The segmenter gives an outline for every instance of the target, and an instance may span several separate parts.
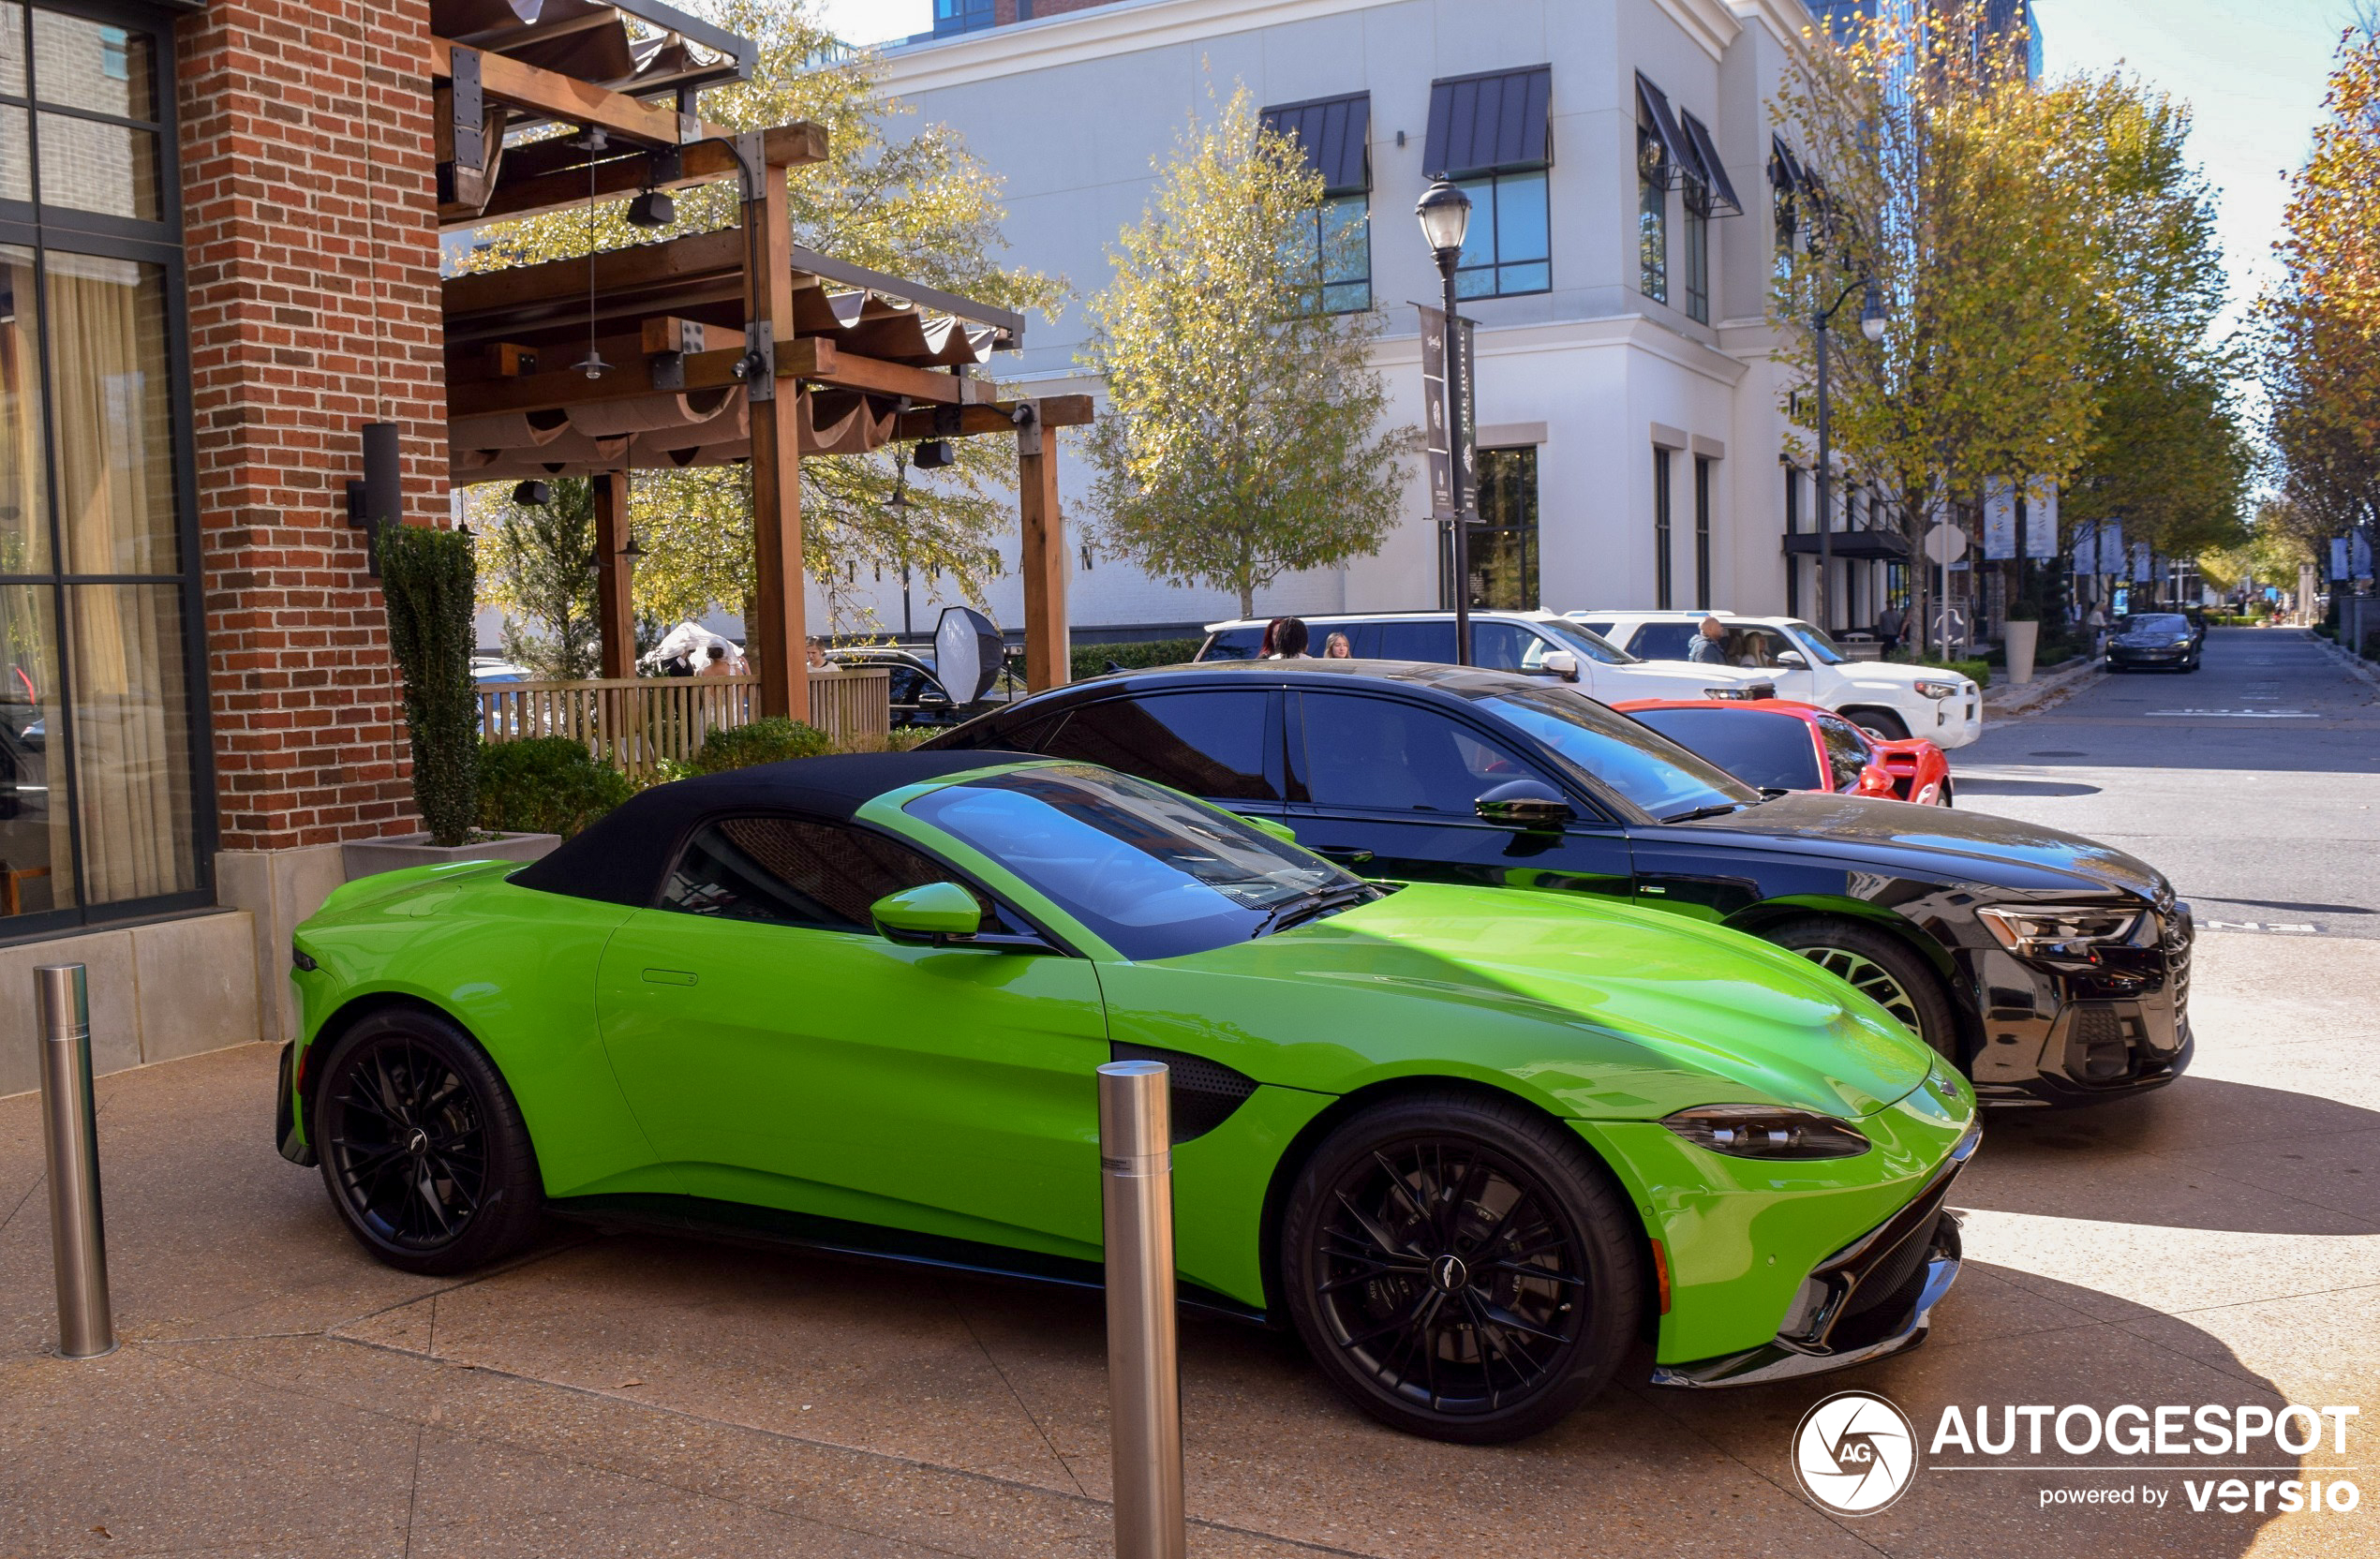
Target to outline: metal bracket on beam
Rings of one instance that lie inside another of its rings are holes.
[[[737,377],[745,383],[748,402],[760,402],[774,399],[776,368],[772,323],[765,319],[748,321],[746,328],[747,353],[736,366]]]
[[[1027,401],[1019,403],[1011,416],[1018,431],[1018,448],[1020,455],[1039,456],[1043,452],[1044,432],[1034,402]]]
[[[475,171],[483,168],[487,161],[483,138],[484,106],[481,75],[481,53],[476,49],[457,48],[451,50],[452,88],[449,111],[454,161]]]
[[[678,141],[681,145],[693,143],[706,138],[706,128],[699,115],[689,111],[681,105],[678,114]]]
[[[682,147],[652,148],[646,153],[648,188],[680,182],[684,178]]]
[[[748,204],[762,199],[766,189],[765,180],[766,171],[765,132],[746,131],[737,134],[728,144],[738,164],[738,177],[742,200]]]

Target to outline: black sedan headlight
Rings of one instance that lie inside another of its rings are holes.
[[[1826,1115],[1782,1106],[1738,1104],[1695,1106],[1663,1117],[1661,1124],[1695,1145],[1728,1156],[1769,1160],[1817,1160],[1853,1157],[1870,1150],[1871,1141],[1849,1123]]]
[[[2021,958],[2094,962],[2100,950],[2130,943],[2146,912],[2126,906],[1988,906],[1976,911],[1983,924],[2002,946]]]

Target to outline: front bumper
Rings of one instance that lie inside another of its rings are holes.
[[[2062,1107],[2101,1103],[2166,1086],[2185,1073],[2195,1052],[2187,1006],[2195,928],[2190,905],[2175,901],[2159,918],[2155,943],[2110,952],[2105,969],[2087,973],[2047,969],[1992,948],[1973,955],[1971,967],[1980,1002],[1981,1043],[1968,1070],[1980,1103],[2000,1107]]]
[[[2173,667],[2191,663],[2197,654],[2195,646],[2144,648],[2109,646],[2105,658],[2109,668],[2149,667]]]
[[[1926,1337],[1931,1311],[1951,1287],[1962,1265],[1958,1215],[1944,1207],[1952,1184],[1980,1141],[1980,1127],[1971,1126],[1934,1180],[1897,1214],[1814,1268],[1808,1280],[1824,1297],[1808,1315],[1757,1347],[1714,1358],[1656,1366],[1649,1382],[1659,1387],[1706,1388],[1754,1385],[1845,1369],[1914,1347]]]

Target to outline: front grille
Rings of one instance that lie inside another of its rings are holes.
[[[2184,1016],[2190,984],[2193,950],[2194,944],[2194,927],[2186,911],[2167,918],[2162,943],[2166,967],[2167,987],[2172,996],[2177,1025]]]

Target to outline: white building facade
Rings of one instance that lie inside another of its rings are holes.
[[[1334,296],[1385,312],[1377,353],[1395,424],[1421,425],[1424,396],[1415,303],[1438,299],[1441,283],[1411,212],[1436,171],[1455,176],[1475,200],[1462,310],[1475,321],[1482,521],[1508,527],[1473,541],[1495,558],[1493,604],[1552,608],[1700,606],[1765,613],[1802,609],[1812,598],[1811,559],[1788,562],[1787,531],[1812,529],[1810,481],[1786,463],[1785,386],[1766,313],[1778,238],[1771,100],[1812,22],[1801,0],[1119,0],[909,44],[886,51],[885,92],[962,133],[973,153],[1004,179],[1011,258],[1090,293],[1106,285],[1118,231],[1142,218],[1163,159],[1191,119],[1244,84],[1324,169],[1333,215],[1370,215],[1368,275],[1346,277]],[[1281,581],[1256,602],[1260,615],[1430,607],[1448,602],[1442,539],[1417,455],[1403,522],[1377,556]],[[1120,562],[1077,556],[1068,606],[1078,641],[1159,636],[1237,613],[1224,592],[1161,586]],[[1034,319],[1024,351],[996,370],[1044,393],[1097,387],[1076,364],[1088,327],[1078,300],[1054,324]],[[1839,564],[1837,626],[1862,626],[1881,607],[1882,565]],[[1079,454],[1062,480],[1070,540],[1094,530]],[[879,622],[900,622],[900,595],[889,580],[874,600]],[[1022,619],[1013,578],[990,602],[1004,624]],[[930,629],[931,586],[918,581],[916,617]]]

